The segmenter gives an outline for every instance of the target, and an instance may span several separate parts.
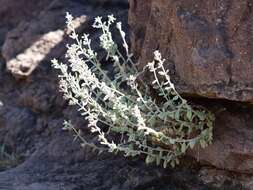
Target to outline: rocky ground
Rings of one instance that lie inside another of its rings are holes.
[[[68,106],[57,89],[57,73],[51,67],[50,60],[54,57],[62,58],[65,50],[64,46],[68,41],[64,24],[66,11],[70,12],[77,18],[76,22],[79,32],[89,32],[94,39],[98,34],[90,29],[90,24],[94,16],[113,13],[125,23],[127,22],[128,5],[127,1],[117,0],[98,0],[94,1],[76,0],[71,1],[65,0],[56,0],[52,1],[44,0],[39,3],[34,0],[27,2],[23,0],[18,3],[14,0],[0,0],[1,5],[0,12],[1,17],[0,32],[0,45],[2,49],[0,59],[0,190],[7,190],[124,190],[184,190],[225,189],[231,190],[244,189],[239,181],[250,187],[251,183],[250,176],[241,175],[205,166],[198,166],[187,160],[183,166],[174,170],[145,165],[141,159],[127,159],[120,155],[116,156],[106,153],[99,156],[87,150],[81,149],[78,142],[74,142],[71,134],[62,130],[63,120],[71,118],[75,126],[83,129],[85,136],[90,137],[85,128],[87,124],[78,114],[74,108]],[[231,117],[231,112],[224,113]],[[231,124],[236,120],[231,119]]]

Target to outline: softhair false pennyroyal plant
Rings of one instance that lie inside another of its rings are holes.
[[[69,64],[60,63],[57,59],[52,60],[53,67],[60,70],[59,81],[60,90],[68,101],[70,105],[75,105],[79,107],[78,111],[89,121],[88,126],[91,132],[98,137],[98,143],[91,143],[72,125],[70,121],[65,121],[64,128],[73,131],[76,138],[80,139],[83,147],[89,147],[96,150],[100,153],[106,150],[116,153],[123,152],[125,156],[136,156],[145,155],[146,159],[146,163],[156,162],[157,165],[162,165],[166,168],[168,164],[173,167],[179,163],[179,158],[184,155],[189,148],[193,148],[199,144],[203,149],[212,142],[212,133],[214,122],[214,114],[201,107],[190,105],[177,91],[169,76],[169,71],[164,66],[165,60],[158,51],[154,51],[154,60],[146,65],[142,71],[138,71],[136,64],[132,61],[132,57],[126,39],[126,35],[122,28],[121,22],[116,22],[116,18],[112,15],[109,15],[106,20],[101,17],[96,17],[93,27],[101,31],[101,35],[98,39],[101,47],[106,53],[106,59],[111,62],[113,70],[113,75],[108,75],[108,70],[104,69],[103,64],[96,53],[92,48],[92,42],[87,33],[80,36],[75,32],[75,28],[73,24],[73,17],[67,12],[66,19],[67,29],[71,31],[70,36],[75,42],[67,47],[66,57]],[[118,44],[114,42],[111,30],[115,26],[122,40],[122,48],[125,52],[121,52]],[[149,84],[139,79],[139,76],[143,71],[152,73],[154,80]],[[156,90],[159,101],[150,92]]]

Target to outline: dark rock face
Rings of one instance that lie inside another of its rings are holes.
[[[4,33],[2,52],[0,56],[0,145],[5,144],[9,153],[22,158],[13,166],[19,166],[2,171],[1,164],[1,151],[0,155],[0,190],[108,190],[154,190],[158,190],[227,189],[232,190],[243,189],[238,180],[233,177],[215,181],[210,179],[207,168],[203,171],[192,168],[164,169],[154,166],[146,166],[141,158],[125,159],[122,155],[116,156],[106,153],[100,156],[95,155],[88,150],[84,150],[80,148],[79,142],[74,142],[72,135],[61,129],[64,119],[71,119],[76,127],[81,128],[86,138],[93,138],[86,130],[87,124],[74,107],[69,107],[58,91],[57,74],[51,67],[50,59],[54,57],[63,58],[65,44],[69,41],[66,37],[67,32],[64,27],[66,10],[70,12],[76,17],[77,28],[79,32],[86,32],[91,34],[92,39],[99,35],[89,27],[94,16],[114,13],[126,26],[127,14],[127,1],[119,0],[85,0],[23,1],[15,2],[11,0],[0,0],[7,9],[0,8],[0,14],[6,17],[0,17],[1,23],[0,31]],[[243,184],[248,187],[253,186],[249,177]],[[228,151],[232,149],[237,153],[241,147],[231,147]],[[231,124],[234,118],[229,114],[223,118],[231,118]],[[242,135],[250,132],[250,124],[247,129]],[[250,145],[250,138],[246,142],[248,149]],[[211,164],[221,167],[210,160]],[[246,170],[244,165],[240,170]],[[235,130],[233,125],[230,130]],[[223,156],[222,161],[227,157]],[[207,159],[203,157],[201,161]],[[201,173],[201,178],[197,177]],[[13,16],[16,11],[16,17]],[[30,15],[34,11],[33,16]],[[220,174],[224,176],[228,174]]]
[[[237,106],[226,105],[222,108],[220,108],[216,115],[216,122],[214,130],[214,140],[213,144],[204,149],[197,148],[188,153],[201,163],[205,164],[209,164],[222,169],[244,173],[253,173],[253,136],[253,126],[252,128],[253,118],[252,120],[253,110],[252,108]]]
[[[66,12],[71,12],[76,18],[75,22],[77,31],[90,31],[91,20],[96,16],[92,7],[96,7],[99,8],[101,4],[105,6],[111,6],[115,13],[117,14],[117,7],[122,7],[126,8],[127,6],[126,2],[112,1],[95,1],[92,3],[88,3],[85,1],[75,0],[77,1],[64,1],[65,5],[61,2],[57,1],[53,1],[47,5],[44,10],[38,13],[37,19],[24,20],[14,29],[8,33],[2,48],[2,55],[6,62],[7,71],[11,72],[16,78],[25,78],[31,74],[38,66],[43,61],[49,61],[55,57],[64,56],[66,40],[64,40],[68,31],[65,30],[65,18]],[[78,9],[74,6],[78,4],[86,4],[85,13],[83,13],[82,9]],[[108,11],[102,11],[97,8],[97,15],[105,15],[106,12],[111,13]]]
[[[2,50],[2,54],[6,62],[6,66],[7,70],[11,72],[15,77],[20,78],[29,76],[38,66],[39,63],[48,61],[49,62],[53,57],[57,57],[64,54],[64,45],[60,46],[63,42],[64,36],[66,35],[66,31],[64,31],[65,23],[65,15],[67,11],[71,11],[73,15],[79,16],[77,22],[79,25],[84,22],[88,19],[85,15],[81,16],[81,10],[77,9],[72,3],[66,1],[66,6],[58,9],[56,12],[55,9],[56,8],[63,5],[58,1],[52,1],[44,11],[40,12],[36,19],[21,22],[17,27],[8,33],[4,44]]]
[[[154,50],[159,49],[164,57],[168,60],[168,67],[172,69],[171,75],[175,70],[175,80],[179,89],[182,93],[198,95],[211,98],[216,98],[232,100],[253,102],[253,53],[252,55],[253,45],[252,41],[253,35],[253,2],[250,0],[243,0],[239,1],[233,0],[209,0],[205,1],[199,0],[170,0],[166,1],[162,0],[139,0],[141,1],[130,0],[130,8],[129,21],[132,32],[131,40],[132,44],[132,49],[139,59],[140,67],[143,67],[148,61],[152,60],[152,54]]]
[[[30,20],[39,12],[44,9],[46,5],[52,1],[48,0],[44,0],[42,1],[30,0],[29,1],[23,0],[18,1],[12,0],[0,0],[0,16],[1,20],[0,27],[0,44],[2,44],[3,43],[5,38],[5,34],[11,29],[17,25],[20,21],[25,20]]]
[[[252,1],[242,0],[243,1],[209,0],[205,1],[197,0],[167,0],[139,0],[141,1],[130,0],[129,22],[131,31],[131,40],[132,50],[138,59],[140,69],[146,64],[153,59],[153,51],[159,49],[164,57],[168,60],[167,65],[170,70],[176,86],[180,92],[190,95],[198,95],[211,98],[234,100],[243,102],[248,101],[253,101],[253,54],[251,53],[253,49],[252,39],[253,33],[252,23],[253,23]],[[214,144],[203,150],[197,148],[188,154],[205,164],[210,164],[218,168],[233,171],[245,173],[253,173],[252,134],[253,130],[252,109],[252,105],[248,108],[234,107],[236,103],[230,102],[234,106],[225,107],[225,111],[214,111],[216,114],[216,124],[214,130]],[[210,105],[218,103],[209,101]],[[150,76],[142,76],[145,77],[150,79]]]

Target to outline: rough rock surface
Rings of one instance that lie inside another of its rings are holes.
[[[74,15],[77,17],[75,21],[77,30],[80,27],[84,28],[90,18],[86,15],[92,16],[91,10],[92,12],[91,6],[87,5],[86,10],[86,14],[80,9],[76,9],[75,3],[68,1],[65,2],[66,6],[63,6],[62,2],[56,1],[52,1],[45,10],[41,11],[36,19],[21,22],[15,29],[8,33],[4,44],[2,48],[2,54],[6,62],[7,71],[10,71],[15,77],[19,78],[23,78],[29,76],[38,66],[42,61],[49,61],[55,57],[59,57],[59,55],[64,55],[65,46],[64,39],[67,31],[64,30],[65,26],[65,16],[67,11]],[[57,11],[54,9],[58,8]],[[60,9],[57,7],[61,7]],[[99,14],[99,10],[97,13]]]
[[[39,11],[43,10],[46,5],[52,1],[50,0],[45,0],[41,1],[33,0],[25,1],[27,0],[18,0],[20,1],[12,0],[0,0],[0,16],[1,20],[0,27],[0,44],[2,44],[5,38],[5,34],[12,28],[16,26],[21,20],[31,20],[38,12]]]
[[[215,166],[217,168],[244,173],[248,173],[253,174],[253,120],[252,116],[253,114],[253,110],[252,106],[250,107],[239,105],[238,106],[235,102],[232,107],[231,104],[225,103],[216,108],[216,121],[214,131],[214,140],[213,144],[204,149],[197,148],[190,152],[189,154],[205,165],[206,164]]]
[[[118,0],[94,0],[85,1],[79,0],[58,0],[47,2],[43,0],[45,7],[36,17],[24,19],[20,18],[22,21],[8,28],[3,50],[5,61],[0,59],[0,148],[3,144],[7,147],[5,151],[14,158],[11,164],[12,169],[1,167],[2,159],[2,152],[0,152],[0,190],[109,190],[184,190],[227,189],[232,190],[243,189],[237,177],[221,177],[228,174],[221,173],[219,179],[212,180],[208,174],[218,170],[200,169],[193,167],[180,168],[173,170],[145,165],[141,159],[125,159],[122,155],[116,156],[109,154],[104,154],[98,157],[87,150],[81,149],[78,142],[73,142],[73,136],[67,132],[61,130],[63,119],[72,119],[74,125],[82,129],[87,138],[91,138],[85,129],[86,123],[72,107],[67,106],[57,88],[57,74],[51,67],[50,58],[55,57],[62,57],[67,40],[64,28],[64,17],[66,9],[78,18],[77,23],[81,24],[78,31],[91,33],[91,38],[98,35],[87,26],[91,17],[112,13],[118,15],[123,22],[127,17],[127,6],[126,1]],[[248,187],[252,185],[250,176],[244,184]],[[11,2],[13,1],[5,1],[6,5]]]
[[[129,22],[131,27],[132,33],[131,39],[133,51],[139,59],[140,67],[143,67],[147,62],[152,60],[152,55],[154,50],[159,49],[164,57],[168,60],[167,64],[169,68],[172,68],[171,73],[175,78],[178,87],[182,93],[198,95],[206,97],[232,100],[253,102],[253,56],[252,52],[253,48],[253,2],[250,0],[204,0],[206,1],[198,0],[130,0],[130,7]]]
[[[105,15],[106,13],[110,14],[110,12],[105,10],[102,11],[98,9],[95,16],[92,6],[98,7],[102,5],[107,6],[111,5],[114,10],[115,14],[119,14],[115,7],[120,6],[127,6],[126,1],[95,1],[86,3],[85,11],[76,8],[75,4],[82,2],[83,1],[74,1],[75,3],[69,1],[65,1],[65,7],[63,3],[55,0],[48,4],[48,5],[43,11],[39,12],[36,19],[24,20],[14,29],[8,33],[2,48],[2,55],[6,62],[7,71],[11,72],[16,78],[25,78],[31,74],[38,66],[43,61],[50,61],[51,59],[60,55],[64,55],[66,40],[64,40],[68,32],[65,28],[65,18],[66,12],[69,12],[76,17],[75,21],[76,29],[80,31],[89,31],[91,23],[90,21],[97,15]],[[59,10],[55,11],[56,7]]]
[[[155,49],[159,49],[164,56],[168,59],[168,66],[171,70],[176,86],[180,91],[193,95],[199,95],[208,97],[242,101],[253,101],[253,72],[252,55],[253,45],[250,40],[253,34],[253,12],[251,11],[252,1],[228,1],[224,0],[220,1],[180,0],[176,1],[170,0],[166,1],[162,0],[142,0],[138,1],[130,0],[129,23],[131,27],[132,33],[131,39],[133,52],[137,55],[139,62],[141,68],[149,61],[152,60],[152,53]],[[236,103],[229,102],[234,105],[226,107],[225,111],[216,111],[216,122],[214,132],[214,143],[204,150],[196,149],[189,154],[205,164],[210,164],[218,168],[245,173],[253,173],[253,138],[252,140],[253,131],[252,108],[240,108],[243,106],[235,106]],[[218,103],[210,100],[209,105]],[[218,104],[222,105],[220,101]]]

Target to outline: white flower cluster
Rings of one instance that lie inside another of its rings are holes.
[[[104,69],[102,64],[98,58],[97,53],[92,50],[89,35],[85,34],[80,37],[76,32],[72,23],[73,17],[67,12],[67,26],[70,31],[70,37],[75,40],[75,43],[67,46],[68,49],[66,55],[69,64],[60,63],[55,59],[52,61],[55,68],[60,70],[60,90],[71,105],[77,105],[81,113],[89,122],[90,131],[98,136],[98,141],[100,144],[89,143],[73,125],[69,122],[65,122],[65,128],[75,132],[75,136],[81,140],[84,147],[88,146],[100,153],[106,149],[112,152],[124,152],[126,156],[134,156],[142,154],[146,155],[146,163],[156,162],[157,165],[162,164],[165,168],[169,163],[172,167],[179,163],[178,158],[186,153],[188,148],[193,148],[197,143],[204,147],[211,143],[214,118],[213,114],[202,108],[195,106],[195,110],[179,95],[169,77],[169,71],[164,68],[164,60],[158,51],[154,51],[154,61],[147,64],[143,71],[152,73],[154,80],[150,85],[145,82],[138,79],[139,73],[132,60],[125,37],[126,35],[120,22],[115,23],[116,19],[113,15],[109,15],[106,21],[101,17],[96,17],[93,27],[101,31],[100,41],[100,45],[107,53],[107,59],[112,61],[113,72],[114,76],[110,77],[107,75],[108,71]],[[122,39],[123,47],[125,51],[121,54],[117,44],[114,42],[110,28],[115,25]],[[150,88],[157,91],[157,96],[160,96],[159,103],[151,94]]]

